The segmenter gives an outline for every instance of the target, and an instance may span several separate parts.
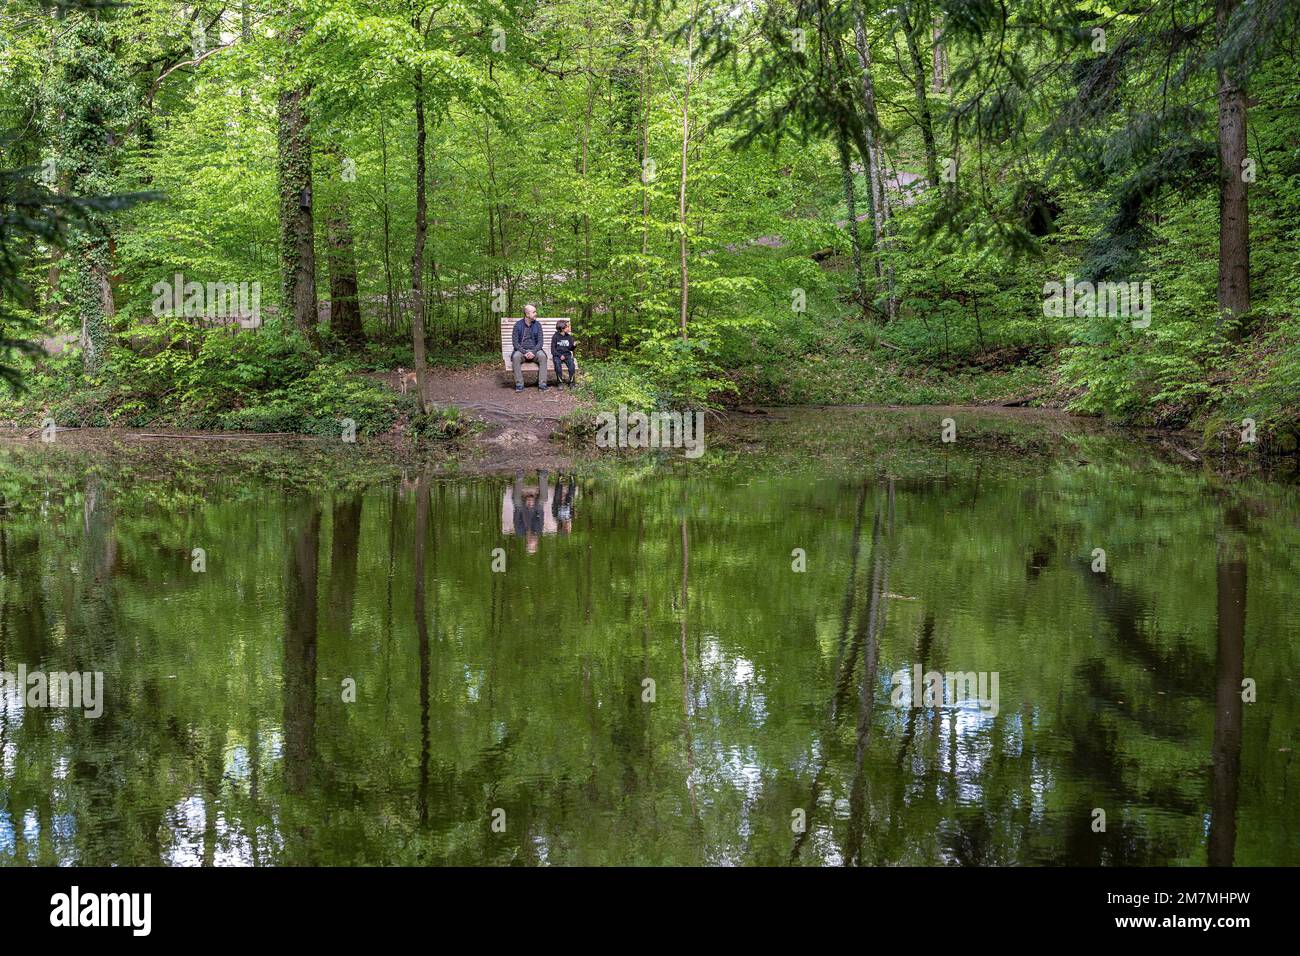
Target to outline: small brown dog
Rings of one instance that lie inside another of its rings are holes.
[[[416,385],[417,381],[416,373],[413,371],[408,371],[400,367],[397,369],[399,389],[402,394],[407,394],[409,387]]]

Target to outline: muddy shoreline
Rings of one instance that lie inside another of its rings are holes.
[[[417,442],[408,434],[396,431],[351,442],[318,436],[157,428],[59,428],[47,442],[38,427],[0,427],[0,447],[52,458],[123,459],[144,476],[164,477],[182,468],[229,470],[263,469],[291,483],[299,476],[361,482],[425,472],[473,476],[509,474],[519,470],[564,471],[640,459],[649,454],[681,458],[681,451],[603,450],[595,446],[594,434],[575,436],[562,430],[559,415],[517,415],[505,410],[490,415],[471,414],[476,423],[470,433],[454,439]],[[813,461],[823,454],[843,464],[861,459],[862,448],[874,448],[881,467],[887,467],[899,448],[942,450],[1013,458],[1028,455],[1087,458],[1077,444],[1093,435],[1121,439],[1152,459],[1231,476],[1264,473],[1271,478],[1294,479],[1294,470],[1242,455],[1206,456],[1196,450],[1195,433],[1121,428],[1098,419],[1073,416],[1060,410],[1021,407],[856,405],[751,407],[709,416],[708,441],[716,459],[763,455]],[[950,418],[957,426],[957,443],[941,445],[940,423]]]

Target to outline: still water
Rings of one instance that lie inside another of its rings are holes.
[[[0,863],[236,865],[367,864],[1300,864],[1297,560],[1300,531],[1295,487],[1260,480],[1223,480],[1118,436],[1030,424],[941,446],[878,411],[776,421],[692,463],[643,456],[539,476],[329,475],[282,461],[227,468],[0,448],[0,671],[102,672],[102,715],[34,705],[11,687],[0,697]],[[910,687],[913,670],[981,674],[982,701]]]

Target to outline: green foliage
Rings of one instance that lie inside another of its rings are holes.
[[[412,399],[411,406],[410,433],[415,439],[451,440],[471,433],[475,427],[471,420],[466,418],[460,408],[454,405],[431,409],[427,414],[421,416]]]
[[[623,404],[631,409],[655,409],[659,406],[660,396],[653,381],[649,376],[647,370],[623,361],[611,362],[592,359],[583,363],[580,380],[583,397],[593,402],[598,408],[612,410]]]
[[[387,431],[415,403],[356,371],[351,363],[322,360],[295,334],[285,334],[276,321],[255,332],[199,329],[183,319],[167,319],[138,329],[130,348],[116,347],[110,369],[92,388],[81,387],[74,352],[66,353],[32,376],[34,390],[50,401],[51,414],[60,424],[86,426],[168,426],[276,432],[294,432],[327,436],[340,434],[344,418],[355,421],[358,435],[374,435]],[[36,415],[37,404],[14,402],[10,409],[26,419]]]
[[[104,190],[158,190],[167,201],[96,213],[67,257],[40,231],[4,244],[11,282],[0,298],[9,336],[86,332],[115,366],[80,382],[68,360],[28,364],[38,394],[83,419],[322,431],[351,402],[374,429],[390,419],[364,375],[409,366],[416,195],[415,78],[422,79],[429,236],[422,270],[431,368],[494,362],[498,321],[529,302],[573,320],[590,400],[643,407],[699,407],[741,402],[938,402],[1031,399],[1145,424],[1230,422],[1249,413],[1280,435],[1296,424],[1300,154],[1294,143],[1294,70],[1281,48],[1296,24],[1286,3],[1246,4],[1223,32],[1166,33],[1178,0],[1159,0],[1151,16],[1050,2],[903,4],[810,0],[735,9],[714,3],[613,5],[597,0],[357,5],[346,0],[251,1],[246,33],[241,9],[140,0],[130,10],[57,22],[34,0],[11,0],[0,46],[0,126],[23,131],[1,163],[0,228]],[[282,90],[308,88],[319,296],[328,299],[332,210],[346,206],[367,350],[358,351],[323,333],[326,366],[358,381],[357,393],[312,377],[318,359],[269,325],[254,337],[200,334],[153,313],[155,282],[260,282],[268,314],[282,309],[276,101]],[[1250,188],[1254,313],[1238,340],[1225,336],[1216,317],[1217,212],[1211,105],[1219,63],[1240,63],[1250,70],[1250,149],[1260,174]],[[1157,300],[1151,329],[1133,331],[1123,320],[1043,316],[1043,284],[1069,275],[1150,280]],[[869,133],[878,144],[889,209],[876,246],[863,150]],[[849,144],[864,271],[858,295],[839,145]],[[43,193],[30,178],[48,154],[65,180]],[[874,117],[863,102],[859,25],[875,94]],[[947,59],[946,88],[933,88],[928,72],[935,51]],[[1108,29],[1106,50],[1093,49],[1093,24]],[[192,19],[211,25],[198,54]],[[955,175],[926,183],[947,158]],[[106,275],[115,318],[103,307]],[[1166,61],[1182,69],[1163,85]]]
[[[346,418],[356,422],[357,435],[373,435],[387,430],[397,418],[393,393],[369,380],[352,376],[337,366],[322,364],[286,387],[269,391],[259,398],[257,403],[220,415],[220,427],[258,431],[286,431],[338,437]]]

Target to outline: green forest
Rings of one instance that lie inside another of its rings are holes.
[[[0,27],[0,316],[6,396],[0,417],[11,423],[325,433],[351,417],[362,434],[446,435],[456,410],[428,400],[428,386],[453,370],[497,363],[499,323],[534,302],[542,315],[571,317],[580,346],[579,407],[681,408],[884,403],[1045,405],[1134,425],[1197,429],[1206,448],[1291,451],[1300,422],[1300,96],[1295,81],[1300,5],[1291,0],[893,0],[230,0],[2,0]],[[396,389],[393,370],[414,369],[417,389]],[[1242,446],[1242,419],[1255,423],[1259,441]]]

